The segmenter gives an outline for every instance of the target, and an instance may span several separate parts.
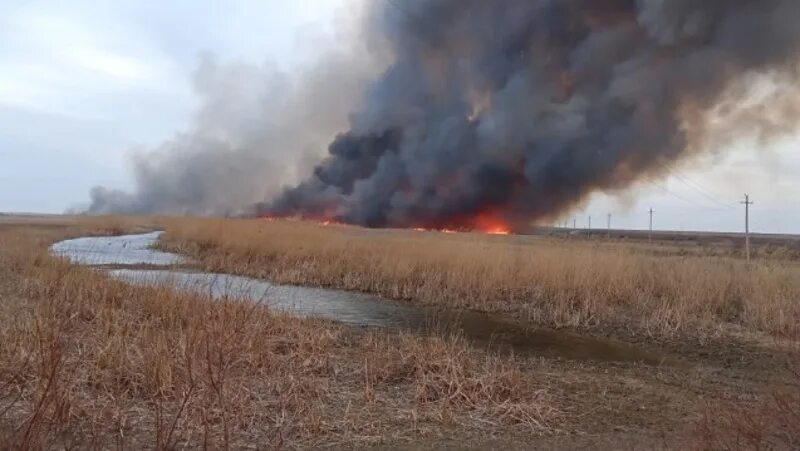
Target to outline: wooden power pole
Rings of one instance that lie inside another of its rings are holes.
[[[591,238],[592,220],[591,214],[588,218],[588,225],[587,234],[587,238]]]
[[[749,195],[745,193],[745,200],[741,203],[745,205],[745,240],[746,256],[746,260],[749,262],[751,258],[750,245],[750,240],[749,217],[749,207],[755,203],[750,200]]]

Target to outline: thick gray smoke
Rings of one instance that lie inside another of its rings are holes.
[[[200,101],[200,108],[186,132],[178,134],[155,149],[133,155],[133,168],[136,190],[130,193],[98,186],[91,191],[90,214],[122,213],[152,213],[206,215],[232,215],[251,213],[254,205],[279,193],[281,187],[303,180],[335,133],[347,127],[347,116],[355,107],[368,80],[374,80],[381,66],[375,54],[369,54],[359,47],[364,41],[344,24],[335,41],[318,46],[324,54],[309,68],[289,76],[270,64],[254,65],[239,63],[220,64],[212,57],[205,57],[193,76],[194,87]]]
[[[363,106],[351,116],[349,130],[340,134],[329,147],[327,158],[315,168],[312,177],[260,206],[262,214],[330,219],[369,226],[479,228],[498,219],[513,225],[551,216],[581,201],[590,191],[627,187],[643,174],[657,172],[665,163],[691,154],[694,135],[702,132],[702,114],[714,107],[755,74],[775,73],[794,79],[800,46],[800,0],[377,0],[367,25],[371,48],[389,49],[393,63],[378,81],[367,87]]]

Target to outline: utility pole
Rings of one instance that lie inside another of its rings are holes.
[[[751,259],[750,250],[750,243],[749,220],[749,211],[750,205],[754,205],[754,202],[750,201],[749,195],[745,193],[745,200],[741,203],[745,205],[745,235],[746,255],[746,259],[748,263]]]
[[[591,214],[588,218],[588,225],[587,234],[587,238],[591,238],[592,220]]]
[[[652,243],[653,223],[653,217],[654,211],[652,207],[651,207],[649,211],[649,232],[648,239],[649,237],[649,242]]]
[[[608,215],[607,227],[608,231],[608,239],[611,239],[611,220],[612,216],[610,212]]]

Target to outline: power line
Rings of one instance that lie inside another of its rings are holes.
[[[658,188],[664,192],[684,202],[688,203],[706,210],[710,210],[723,211],[723,209],[713,208],[707,205],[702,204],[680,195],[676,193],[669,189],[666,185],[662,185],[658,182],[653,179],[649,177],[645,176],[645,180],[649,182],[649,184]]]
[[[712,194],[691,180],[679,174],[674,174],[675,177],[686,185],[693,189],[707,199],[721,206],[730,209],[734,209],[733,205],[719,200]]]
[[[717,196],[704,188],[684,175],[679,174],[676,170],[675,166],[670,167],[662,163],[657,163],[668,175],[675,178],[685,185],[701,195],[705,198],[714,203],[727,209],[732,209],[736,208],[732,204],[718,200]]]

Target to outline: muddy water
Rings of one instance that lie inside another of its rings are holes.
[[[52,254],[68,258],[74,263],[106,269],[112,277],[133,284],[143,286],[169,286],[181,290],[210,296],[216,299],[250,299],[262,303],[270,308],[302,317],[320,317],[352,325],[408,330],[423,333],[460,333],[469,340],[480,345],[521,353],[568,358],[613,361],[636,361],[652,364],[671,363],[671,359],[622,343],[583,337],[568,333],[543,329],[529,330],[501,316],[467,311],[444,310],[407,303],[388,300],[364,294],[335,290],[271,284],[267,281],[237,276],[180,269],[176,265],[184,266],[189,262],[181,256],[152,249],[159,238],[159,232],[146,234],[108,237],[91,237],[59,242],[51,247]]]

